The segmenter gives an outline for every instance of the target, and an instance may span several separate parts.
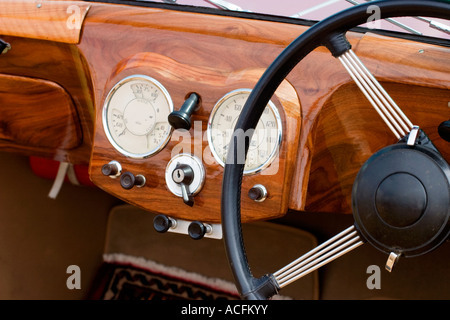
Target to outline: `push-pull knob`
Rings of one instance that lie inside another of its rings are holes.
[[[154,228],[157,232],[161,233],[165,233],[166,232],[171,228],[175,228],[176,226],[176,220],[175,220],[165,215],[161,214],[156,216],[155,217],[153,221],[154,227]]]
[[[194,172],[191,166],[184,164],[178,164],[176,168],[172,171],[172,177],[173,181],[179,185],[181,189],[182,196],[184,203],[192,207],[194,203],[193,196],[189,189],[189,186],[192,182],[194,178]]]
[[[195,240],[199,240],[203,238],[207,233],[211,233],[212,229],[211,225],[202,223],[203,222],[198,221],[194,221],[189,225],[188,229],[188,233],[191,238]]]
[[[401,255],[393,252],[391,252],[386,263],[385,268],[387,271],[392,272],[393,268],[398,261]]]
[[[256,202],[262,202],[267,198],[268,194],[267,190],[263,185],[257,184],[258,185],[254,185],[249,191],[248,194],[249,198],[255,201]]]
[[[143,187],[145,184],[146,180],[144,176],[139,174],[135,176],[133,173],[129,172],[124,172],[126,173],[123,173],[120,179],[120,183],[123,188],[127,190],[131,189],[135,186],[139,187]]]
[[[101,169],[103,175],[108,176],[114,178],[120,176],[122,169],[122,168],[119,162],[113,160],[107,164],[104,164]]]
[[[174,129],[184,129],[189,130],[191,127],[191,117],[194,112],[198,109],[199,105],[199,97],[196,93],[192,93],[185,101],[180,109],[181,110],[171,112],[168,117],[168,121]]]

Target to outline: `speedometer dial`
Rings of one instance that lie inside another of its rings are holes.
[[[156,80],[147,76],[141,75],[135,75],[123,79],[117,83],[108,95],[103,108],[103,126],[107,137],[116,150],[127,156],[134,158],[142,158],[150,156],[157,153],[166,145],[170,138],[171,128],[167,120],[168,116],[173,110],[173,103],[166,89]]]
[[[237,120],[244,105],[251,91],[250,89],[240,89],[231,92],[221,98],[214,108],[210,116],[208,124],[208,140],[210,148],[216,160],[223,166],[226,160],[229,143],[235,127]],[[253,174],[259,172],[271,164],[277,154],[282,135],[282,123],[277,108],[270,100],[261,117],[253,134],[250,144],[244,169],[244,174]]]

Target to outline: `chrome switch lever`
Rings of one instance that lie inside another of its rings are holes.
[[[189,186],[192,182],[194,178],[194,173],[193,168],[186,164],[178,164],[176,168],[172,171],[172,178],[174,182],[180,185],[183,201],[186,204],[192,207],[194,203],[193,195],[189,190]]]
[[[400,257],[401,254],[396,254],[398,253],[391,252],[386,263],[385,268],[387,271],[392,272],[393,268],[398,261]]]
[[[413,127],[409,134],[407,141],[407,145],[411,146],[415,146],[418,140],[420,132],[420,130],[419,126],[413,126]]]

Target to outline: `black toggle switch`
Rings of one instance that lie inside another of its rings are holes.
[[[185,101],[180,109],[181,110],[171,112],[168,117],[168,121],[174,129],[184,129],[189,130],[191,127],[191,117],[193,113],[197,110],[199,106],[199,102],[200,98],[196,93],[192,93]]]
[[[160,214],[155,217],[153,221],[154,227],[155,230],[160,233],[164,233],[168,231],[171,227],[175,227],[176,223],[173,219],[166,216],[167,215]]]
[[[133,173],[129,172],[124,172],[126,173],[123,173],[120,179],[120,183],[123,188],[127,190],[131,189],[135,186],[139,187],[143,187],[145,184],[146,180],[144,176],[142,175],[136,175],[136,177]]]

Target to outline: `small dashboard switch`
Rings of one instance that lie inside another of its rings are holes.
[[[101,169],[103,175],[108,176],[112,178],[115,178],[121,175],[122,169],[120,163],[114,160],[106,164],[104,164]]]
[[[259,184],[256,184],[258,185],[254,185],[249,191],[248,194],[249,198],[255,201],[256,202],[262,202],[267,198],[268,194],[267,190],[263,185]]]
[[[135,176],[132,172],[126,172],[122,174],[120,179],[120,183],[123,188],[127,190],[131,189],[135,186],[138,187],[142,187],[146,184],[146,180],[144,176],[139,174]]]

